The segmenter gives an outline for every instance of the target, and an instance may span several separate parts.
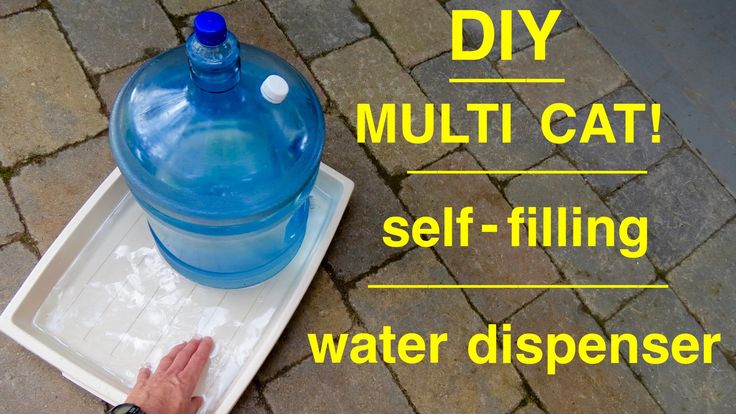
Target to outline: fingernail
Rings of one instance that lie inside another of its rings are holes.
[[[195,334],[193,338],[195,340],[201,340],[202,338],[203,337],[199,334]]]
[[[144,363],[143,368],[145,369],[149,369],[149,371],[152,367],[151,363],[149,362],[145,362],[147,363]]]

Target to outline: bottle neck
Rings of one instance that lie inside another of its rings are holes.
[[[240,80],[240,52],[239,41],[229,32],[226,39],[221,45],[210,46],[200,43],[195,35],[190,36],[185,44],[189,63],[191,78],[195,85],[206,92],[217,93],[228,91],[237,85]]]

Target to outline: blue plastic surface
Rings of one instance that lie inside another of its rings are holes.
[[[209,46],[215,46],[220,44],[226,40],[227,34],[227,28],[225,20],[222,16],[217,13],[209,11],[206,11],[196,16],[193,23],[194,31],[198,41],[203,44]]]
[[[149,215],[149,224],[159,248],[166,259],[177,271],[195,281],[212,287],[233,288],[249,286],[273,276],[292,259],[303,239],[308,212],[308,197],[317,176],[324,140],[324,123],[322,109],[312,88],[297,70],[280,58],[262,49],[241,43],[229,32],[224,42],[213,46],[203,45],[196,33],[189,37],[186,44],[153,57],[131,76],[117,97],[110,119],[110,139],[113,155],[133,195]],[[280,76],[289,84],[289,93],[283,102],[274,105],[261,95],[260,86],[272,74]]]

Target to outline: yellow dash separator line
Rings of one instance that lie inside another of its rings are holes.
[[[565,83],[565,78],[449,78],[449,83]]]
[[[624,284],[552,284],[471,284],[373,284],[369,284],[368,289],[668,289],[669,285],[664,284],[646,285]]]
[[[648,170],[408,170],[406,174],[413,175],[576,175],[580,174],[589,175],[648,175]]]

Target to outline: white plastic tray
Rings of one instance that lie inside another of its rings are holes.
[[[117,169],[103,182],[52,244],[0,317],[0,330],[60,370],[64,376],[96,396],[112,404],[122,403],[132,385],[139,369],[145,362],[155,366],[162,355],[172,346],[195,335],[211,335],[215,341],[215,347],[205,375],[198,386],[197,394],[205,396],[205,405],[200,413],[228,413],[258,370],[287,324],[314,276],[340,221],[353,188],[353,182],[323,163],[314,190],[310,196],[311,204],[305,239],[294,260],[275,277],[254,287],[235,290],[220,290],[197,285],[174,272],[160,256],[149,233],[144,213],[134,200]]]

